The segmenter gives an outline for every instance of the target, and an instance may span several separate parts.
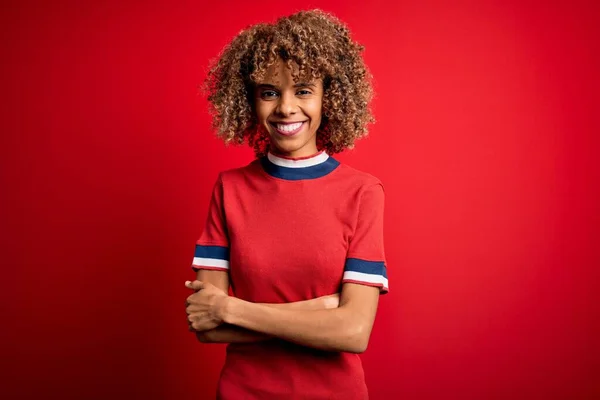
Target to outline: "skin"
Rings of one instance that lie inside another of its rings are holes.
[[[198,340],[204,343],[244,343],[261,341],[271,339],[272,336],[249,330],[234,325],[226,324],[221,324],[211,329],[207,329],[195,330],[193,322],[196,317],[195,313],[201,310],[195,307],[193,303],[186,302],[186,309],[189,313],[188,318],[189,330],[195,332]],[[274,304],[262,304],[270,307],[294,310],[321,310],[335,308],[339,306],[339,295],[338,293],[309,300],[290,303]],[[197,278],[205,282],[209,282],[223,293],[227,293],[229,288],[229,277],[227,272],[210,270],[198,270],[197,274]],[[192,282],[186,281],[186,287],[193,289]]]
[[[268,305],[252,303],[227,295],[224,291],[209,283],[196,280],[185,285],[196,292],[187,298],[188,321],[193,329],[201,332],[214,329],[224,323],[290,341],[302,345],[328,351],[341,351],[359,353],[366,351],[376,312],[379,295],[379,288],[349,283],[343,284],[339,307],[330,309],[312,310],[272,307]]]
[[[254,91],[255,112],[260,128],[269,133],[271,146],[270,150],[275,154],[290,157],[305,157],[313,155],[318,152],[316,141],[317,131],[321,124],[322,114],[323,85],[322,79],[312,80],[300,79],[294,83],[291,69],[281,60],[269,67],[262,81],[256,83]],[[292,136],[285,136],[278,132],[274,124],[281,123],[300,122],[304,122],[300,132]],[[297,64],[293,63],[291,67],[297,71]]]

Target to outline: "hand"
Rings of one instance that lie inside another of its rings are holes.
[[[220,289],[209,283],[196,280],[192,282],[188,281],[184,284],[188,288],[197,291],[186,299],[186,312],[188,316],[189,331],[201,332],[213,329],[220,325],[223,321],[223,314],[225,305],[228,295]]]

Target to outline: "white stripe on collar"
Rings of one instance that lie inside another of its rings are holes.
[[[315,156],[307,159],[293,160],[288,159],[279,157],[274,155],[270,153],[267,154],[269,161],[278,166],[290,168],[302,168],[314,166],[322,163],[326,161],[330,157],[324,150],[322,152]]]
[[[292,168],[303,168],[310,167],[324,163],[329,158],[329,154],[323,151],[312,158],[306,158],[302,160],[290,160],[286,158],[278,157],[270,153],[267,154],[267,156],[272,163],[281,167]]]

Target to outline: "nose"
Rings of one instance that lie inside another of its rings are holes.
[[[280,97],[276,110],[277,113],[283,116],[289,116],[294,114],[297,112],[297,108],[296,97],[287,93],[283,93]]]

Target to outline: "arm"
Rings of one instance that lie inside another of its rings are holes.
[[[314,348],[332,351],[344,351],[356,353],[363,352],[367,346],[376,313],[379,295],[379,288],[349,283],[344,283],[338,308],[312,311],[276,308],[244,301],[233,297],[227,297],[226,301],[221,302],[217,313],[226,323]]]
[[[206,343],[247,343],[267,340],[273,338],[269,335],[246,329],[230,324],[223,324],[216,328],[202,332],[196,331],[195,333],[199,341]],[[289,303],[273,304],[259,303],[264,306],[278,309],[297,310],[318,310],[334,308],[338,307],[339,301],[339,294],[331,295],[309,300]],[[228,273],[224,271],[207,270],[199,269],[197,272],[197,279],[204,282],[209,282],[227,294],[229,287],[229,280]]]
[[[234,325],[225,323],[214,329],[200,332],[196,332],[197,339],[204,343],[246,343],[262,341],[272,339],[273,336],[257,332]],[[257,303],[263,306],[284,310],[304,310],[304,311],[329,309],[337,307],[339,295],[334,293],[334,295],[326,296],[310,300],[288,303],[277,304]]]

